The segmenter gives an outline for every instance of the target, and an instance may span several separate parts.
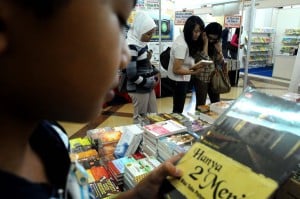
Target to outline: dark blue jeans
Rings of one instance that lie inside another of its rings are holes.
[[[187,89],[188,91],[188,86],[189,82],[180,81],[176,81],[170,80],[172,85],[173,91],[173,113],[182,113],[183,111],[186,97]]]

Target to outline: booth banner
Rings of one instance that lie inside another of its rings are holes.
[[[241,18],[242,20],[241,16],[225,16],[224,19],[224,26],[230,28],[239,28],[241,25]]]
[[[158,10],[159,8],[159,0],[145,0],[146,6],[145,5],[146,9],[152,10],[150,9],[154,10]]]
[[[191,10],[186,10],[184,11],[175,11],[175,17],[174,24],[177,25],[184,25],[186,20],[195,13]]]
[[[144,0],[137,0],[135,8],[145,8],[145,4]]]

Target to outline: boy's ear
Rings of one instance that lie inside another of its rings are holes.
[[[0,4],[1,8],[0,6],[0,55],[6,50],[7,46],[7,41],[8,43],[7,38],[8,40],[6,33],[6,26],[4,18],[3,14],[4,15],[3,11],[2,4]]]
[[[7,44],[7,38],[2,30],[1,32],[0,30],[0,55],[6,50]]]

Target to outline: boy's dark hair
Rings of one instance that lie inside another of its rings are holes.
[[[203,31],[205,26],[204,22],[203,21],[200,17],[196,16],[192,15],[194,16],[190,16],[185,23],[183,31],[184,35],[184,38],[188,46],[190,56],[194,56],[195,55],[197,51],[202,50],[203,46],[203,41],[201,36],[200,35],[197,41],[194,41],[193,38],[193,31],[196,25],[198,25],[200,26],[200,30]]]
[[[45,18],[50,16],[54,14],[56,10],[57,9],[69,2],[71,0],[14,0],[19,6],[30,10],[38,17],[41,18]]]
[[[71,0],[13,0],[17,3],[22,7],[32,10],[33,12],[37,17],[44,18],[51,16],[55,11],[58,8],[64,5],[70,1]],[[138,0],[134,0],[134,8],[135,6]]]
[[[211,22],[213,23],[209,23],[205,28],[205,31],[207,35],[211,34],[212,35],[217,35],[217,40],[220,40],[221,39],[222,31],[222,27],[219,23],[215,22]],[[213,58],[212,57],[214,56],[216,49],[215,51],[215,46],[209,42],[208,45],[208,53],[209,57]]]

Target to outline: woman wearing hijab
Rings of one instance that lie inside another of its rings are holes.
[[[143,115],[149,113],[157,113],[156,95],[154,89],[159,82],[158,73],[157,69],[151,65],[150,60],[147,43],[151,40],[156,28],[156,24],[152,18],[144,12],[138,12],[134,20],[133,24],[128,33],[127,38],[127,43],[129,47],[131,56],[131,60],[129,64],[126,69],[128,79],[127,84],[127,90],[130,97],[131,97],[134,108],[134,115],[133,117],[134,123],[138,123],[138,116]]]

